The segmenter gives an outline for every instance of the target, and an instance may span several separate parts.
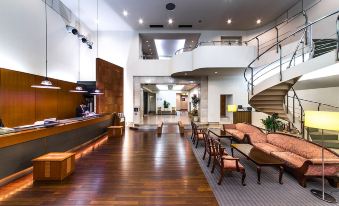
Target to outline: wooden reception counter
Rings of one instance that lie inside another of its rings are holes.
[[[32,129],[8,134],[0,135],[0,165],[2,165],[0,172],[0,179],[3,178],[32,166],[31,160],[37,157],[50,152],[64,152],[76,147],[104,134],[108,126],[112,125],[112,114],[104,115],[96,117],[81,119],[82,118],[64,120],[60,121],[60,124],[53,127]]]

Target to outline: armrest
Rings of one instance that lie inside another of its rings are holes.
[[[229,156],[225,156],[221,158],[224,160],[232,160],[239,161],[239,158],[237,158],[227,155]]]
[[[227,129],[236,129],[236,125],[234,124],[223,124],[223,128],[224,130]]]
[[[324,164],[339,164],[339,159],[324,159]],[[322,159],[310,159],[310,160],[312,164],[318,164],[316,165],[321,164],[322,164]]]

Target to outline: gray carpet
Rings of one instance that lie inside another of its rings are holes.
[[[257,206],[328,206],[339,205],[339,204],[332,204],[324,202],[315,197],[310,193],[310,189],[321,189],[321,179],[308,180],[306,188],[301,187],[296,180],[289,174],[286,171],[283,176],[283,186],[278,183],[279,170],[271,167],[263,167],[261,175],[261,185],[257,184],[256,166],[242,155],[236,151],[234,151],[234,156],[240,158],[240,162],[244,165],[247,174],[246,181],[246,186],[241,186],[241,174],[236,172],[226,174],[221,185],[216,184],[220,175],[218,168],[217,167],[213,175],[210,171],[211,167],[207,168],[207,162],[208,158],[202,160],[204,149],[203,145],[201,143],[197,149],[192,145],[192,148],[197,159],[218,201],[221,206],[229,206],[231,205],[240,206],[246,205]],[[326,183],[326,187],[325,191],[335,197],[339,202],[339,189],[331,187]],[[230,152],[229,141],[224,139],[221,141],[226,145],[226,149]],[[190,138],[187,140],[191,142]]]

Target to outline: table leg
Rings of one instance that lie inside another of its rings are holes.
[[[279,169],[279,183],[282,184],[283,184],[282,179],[283,174],[284,170],[283,166],[280,166]]]
[[[257,183],[260,184],[261,184],[261,180],[260,182],[261,178],[261,167],[259,166],[257,166]]]
[[[234,150],[232,146],[231,147],[231,154],[233,158],[234,156]]]

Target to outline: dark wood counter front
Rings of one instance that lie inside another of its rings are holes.
[[[94,118],[86,120],[79,121],[67,124],[63,124],[48,128],[43,128],[24,131],[20,132],[12,133],[4,135],[0,135],[0,148],[6,147],[38,139],[53,135],[54,135],[72,130],[94,124],[102,122],[109,120],[112,120],[112,115],[105,115],[103,116]]]
[[[112,115],[105,115],[103,116],[94,118],[60,125],[53,127],[29,130],[0,136],[0,165],[2,165],[0,172],[0,179],[23,170],[32,166],[31,160],[37,157],[50,152],[63,152],[68,151],[91,140],[104,134],[107,130],[108,126],[112,125]]]

